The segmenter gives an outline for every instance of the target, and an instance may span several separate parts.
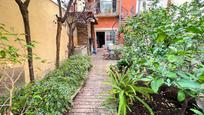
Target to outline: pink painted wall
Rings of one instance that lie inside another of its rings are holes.
[[[98,18],[97,22],[98,20],[98,24],[94,26],[96,27],[94,28],[112,28],[114,24],[114,28],[118,28],[118,21],[117,17],[105,17],[101,18]]]
[[[136,11],[136,1],[138,0],[122,0],[122,7],[127,10],[123,10],[126,11],[127,11],[127,15],[130,16],[131,16],[131,8],[133,11],[135,15]]]
[[[108,16],[106,17],[100,17],[96,18],[98,19],[98,25],[95,26],[95,28],[112,28],[113,24],[114,26],[114,28],[118,28],[118,24],[119,18],[117,16],[113,17]],[[124,16],[131,16],[131,8],[133,11],[133,13],[136,13],[136,1],[138,0],[122,0],[122,5],[123,11],[122,9]],[[120,13],[120,0],[118,0],[117,4],[119,15]],[[114,23],[116,23],[117,21],[117,24],[114,25]],[[125,9],[127,10],[124,10]]]

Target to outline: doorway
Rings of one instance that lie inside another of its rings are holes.
[[[103,46],[104,44],[105,46],[105,32],[96,32],[97,40],[98,48],[102,48]]]

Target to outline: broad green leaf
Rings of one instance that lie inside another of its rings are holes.
[[[25,40],[20,38],[16,38],[15,41],[25,41]]]
[[[184,79],[180,79],[182,80],[177,81],[178,85],[183,88],[192,89],[197,89],[201,88],[201,86],[198,82],[190,80]]]
[[[198,80],[202,83],[204,83],[204,68],[200,68],[200,69],[195,70],[195,73],[198,78]]]
[[[189,109],[192,111],[197,115],[204,115],[204,113],[203,113],[200,111],[196,109]]]
[[[176,48],[171,46],[169,47],[173,52],[177,52],[179,50]]]
[[[160,33],[158,36],[156,41],[159,42],[163,42],[167,37],[168,36],[164,33]]]
[[[177,60],[176,56],[174,55],[167,55],[167,58],[169,62],[176,62]]]
[[[186,29],[188,32],[198,33],[202,33],[202,32],[201,28],[197,27],[190,27]]]
[[[185,93],[184,92],[180,90],[177,95],[177,98],[179,102],[181,102],[185,100]]]
[[[177,74],[181,77],[185,79],[186,79],[190,78],[188,76],[185,72],[181,71],[177,71]]]
[[[0,58],[5,58],[6,56],[6,52],[3,50],[1,50],[0,53]]]
[[[204,83],[204,73],[199,77],[198,81],[199,79],[199,82]]]
[[[30,48],[34,48],[34,45],[30,44],[31,45],[28,44],[26,45],[25,46],[25,47]]]
[[[3,36],[1,37],[0,38],[2,40],[8,41],[8,38],[4,36]]]
[[[158,78],[160,79],[154,79],[151,83],[151,87],[154,92],[157,93],[159,89],[164,83],[164,79],[162,78]]]
[[[144,77],[139,80],[146,81],[152,81],[153,79],[153,77],[151,76],[146,76],[148,77]]]
[[[167,72],[166,76],[169,78],[173,78],[172,79],[177,77],[176,73],[172,72]]]
[[[42,100],[42,97],[39,95],[34,95],[33,98]]]

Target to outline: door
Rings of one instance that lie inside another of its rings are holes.
[[[96,32],[97,40],[98,48],[102,48],[103,46],[104,44],[105,46],[105,32]]]

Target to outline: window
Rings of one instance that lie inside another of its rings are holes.
[[[116,41],[116,32],[114,31],[107,31],[105,32],[106,36],[106,44],[111,43],[115,43]]]
[[[100,8],[101,13],[111,13],[112,11],[112,0],[100,0],[100,4],[101,8],[100,6],[101,10]]]
[[[97,8],[96,9],[97,13],[115,13],[116,11],[116,0],[96,0],[97,4]]]

